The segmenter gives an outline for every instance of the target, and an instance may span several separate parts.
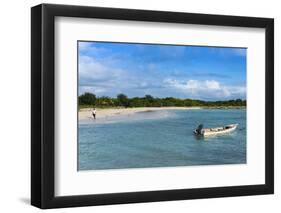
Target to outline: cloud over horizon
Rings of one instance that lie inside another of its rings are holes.
[[[229,99],[246,98],[246,49],[184,46],[158,45],[130,44],[122,43],[86,42],[79,42],[79,94],[86,92],[92,92],[99,96],[105,96],[114,97],[120,93],[124,93],[131,97],[142,96],[149,94],[155,97],[162,97],[193,98],[205,100],[224,100]]]
[[[170,79],[166,79],[165,82],[169,87],[174,88],[187,95],[188,97],[208,100],[210,97],[218,99],[231,99],[236,96],[238,96],[245,100],[246,92],[246,88],[242,86],[229,86],[223,85],[219,82],[214,80],[204,80],[202,81],[190,79],[191,80],[183,81]]]

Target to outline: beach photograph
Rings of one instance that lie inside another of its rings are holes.
[[[222,47],[182,45],[109,42],[92,41],[77,41],[78,65],[78,93],[77,97],[78,109],[78,136],[77,147],[78,171],[117,169],[133,169],[182,166],[206,166],[240,164],[247,164],[246,118],[247,112],[246,83],[247,49],[240,47]]]

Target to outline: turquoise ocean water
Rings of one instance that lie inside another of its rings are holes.
[[[188,166],[197,165],[246,164],[246,109],[193,109],[191,110],[165,110],[145,112],[140,112],[133,115],[120,116],[115,118],[101,119],[79,123],[78,160],[78,170],[90,170],[113,169],[161,167]],[[206,138],[199,138],[193,135],[193,131],[200,123],[204,123],[204,127],[215,127],[235,123],[239,124],[238,128],[233,132],[228,134]]]

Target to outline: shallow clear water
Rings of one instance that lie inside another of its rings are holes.
[[[196,109],[192,110],[165,110],[150,112],[137,113],[134,115],[103,119],[79,124],[79,133],[78,170],[114,169],[129,168],[168,167],[180,166],[203,165],[240,164],[246,163],[246,110],[242,109]],[[199,138],[193,135],[193,131],[200,123],[204,123],[204,127],[215,127],[235,123],[240,124],[234,132],[222,135],[205,138]]]

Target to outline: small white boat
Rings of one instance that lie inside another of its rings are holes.
[[[213,136],[228,133],[233,131],[237,128],[238,124],[230,124],[222,127],[210,128],[203,128],[203,126],[204,125],[200,124],[197,129],[194,130],[194,134],[198,135],[199,136],[205,136],[203,137],[209,136]]]

